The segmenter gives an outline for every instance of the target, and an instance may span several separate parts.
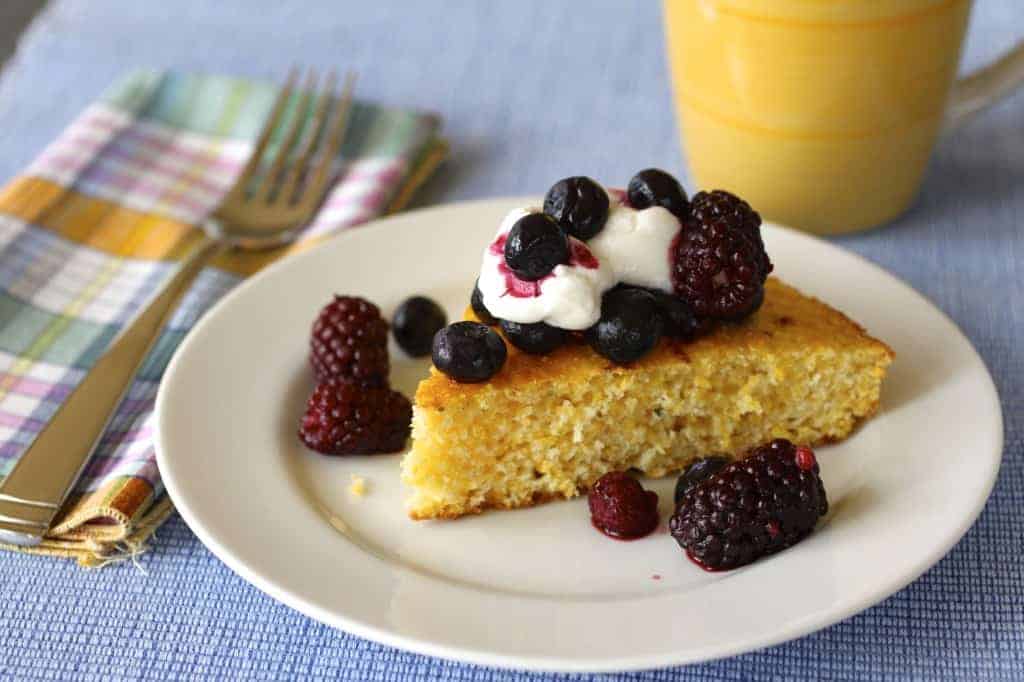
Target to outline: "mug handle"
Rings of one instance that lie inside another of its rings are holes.
[[[1024,40],[1009,52],[994,62],[958,80],[952,89],[944,121],[944,132],[949,132],[958,128],[974,116],[1005,97],[1024,84]]]

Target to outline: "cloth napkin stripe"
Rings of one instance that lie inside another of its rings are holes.
[[[43,282],[28,291],[29,298],[13,301],[18,314],[0,329],[0,364],[8,367],[0,381],[0,422],[5,423],[4,442],[0,447],[0,475],[5,475],[84,373],[79,369],[66,371],[49,380],[33,373],[37,367],[45,367],[45,376],[54,376],[53,367],[87,368],[138,307],[153,294],[174,265],[121,258],[76,245],[39,227],[7,221],[2,228],[17,230],[3,254],[33,252],[36,247],[14,248],[13,244],[43,242],[53,251],[66,254],[63,266],[79,263],[78,267],[47,268]],[[240,281],[239,276],[211,269],[203,272],[170,321],[113,420],[93,459],[88,464],[76,492],[83,493],[101,488],[109,476],[138,476],[159,491],[160,485],[151,443],[153,427],[150,417],[160,375],[179,341],[207,306]],[[101,292],[116,292],[122,305],[107,308],[104,318],[84,314]],[[135,247],[144,234],[138,228],[129,233],[117,250]],[[0,255],[0,274],[8,259]],[[8,330],[16,334],[12,339],[4,335]],[[76,348],[79,355],[67,355]]]
[[[95,104],[40,156],[30,169],[32,175],[61,184],[74,184],[77,190],[90,196],[110,199],[125,207],[167,216],[188,223],[196,223],[211,211],[236,179],[249,154],[250,142],[235,140],[212,140],[204,135],[177,131],[158,123],[143,123],[125,130],[129,116],[106,105]],[[340,223],[356,223],[380,212],[390,197],[384,188],[391,188],[408,170],[408,161],[400,156],[361,159],[341,166],[337,173],[345,178],[325,199],[324,206],[310,230],[310,236],[328,233]]]
[[[223,77],[145,71],[133,73],[90,107],[38,156],[27,172],[0,191],[0,478],[4,477],[110,341],[160,285],[197,238],[195,228],[216,205],[241,170],[278,91],[273,85]],[[438,120],[433,116],[355,103],[330,194],[298,244],[259,254],[227,254],[202,271],[167,325],[115,415],[47,542],[54,553],[72,553],[85,563],[98,563],[120,541],[142,542],[169,510],[155,461],[153,406],[161,375],[175,348],[203,312],[248,274],[286,253],[303,249],[327,235],[379,215],[400,201],[435,167],[445,150],[437,138]],[[287,115],[297,115],[296,97]]]

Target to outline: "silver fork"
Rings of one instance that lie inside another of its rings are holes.
[[[26,546],[39,545],[83,470],[125,392],[170,315],[196,275],[214,256],[228,249],[261,249],[288,243],[310,221],[326,192],[331,164],[340,149],[352,102],[353,74],[347,76],[339,99],[332,112],[336,78],[332,72],[314,104],[317,75],[310,69],[289,126],[284,128],[285,113],[296,87],[298,71],[293,69],[273,108],[241,175],[206,223],[198,244],[154,297],[119,334],[24,453],[0,487],[0,541]],[[282,140],[272,161],[266,150],[276,130]]]

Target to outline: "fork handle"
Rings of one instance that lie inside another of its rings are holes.
[[[201,240],[160,290],[119,334],[41,431],[0,486],[0,542],[34,546],[40,542],[93,452],[125,392],[176,306],[200,270],[223,246],[203,232]]]

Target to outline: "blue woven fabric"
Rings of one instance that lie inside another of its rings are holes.
[[[127,67],[148,66],[278,77],[290,62],[350,67],[360,71],[360,94],[396,106],[441,111],[453,146],[452,160],[420,194],[420,205],[486,195],[541,193],[552,179],[573,173],[624,179],[643,166],[682,167],[665,68],[658,6],[649,3],[528,1],[419,3],[275,0],[271,2],[182,0],[172,3],[117,3],[71,0],[55,3],[34,25],[0,82],[0,179],[10,178]],[[941,145],[920,201],[912,211],[887,229],[838,240],[909,281],[955,319],[978,348],[996,377],[1007,423],[1007,448],[996,490],[976,526],[946,558],[913,585],[861,615],[798,641],[720,662],[622,677],[639,680],[978,680],[1024,680],[1024,359],[1024,233],[1024,95],[1017,95]],[[455,664],[396,651],[323,627],[262,595],[221,565],[177,518],[160,530],[153,551],[141,560],[146,576],[129,565],[88,573],[65,561],[0,553],[0,679],[196,679],[325,677],[346,680],[537,680],[545,678]],[[983,63],[1024,33],[1019,0],[979,1],[966,58],[967,65]]]

